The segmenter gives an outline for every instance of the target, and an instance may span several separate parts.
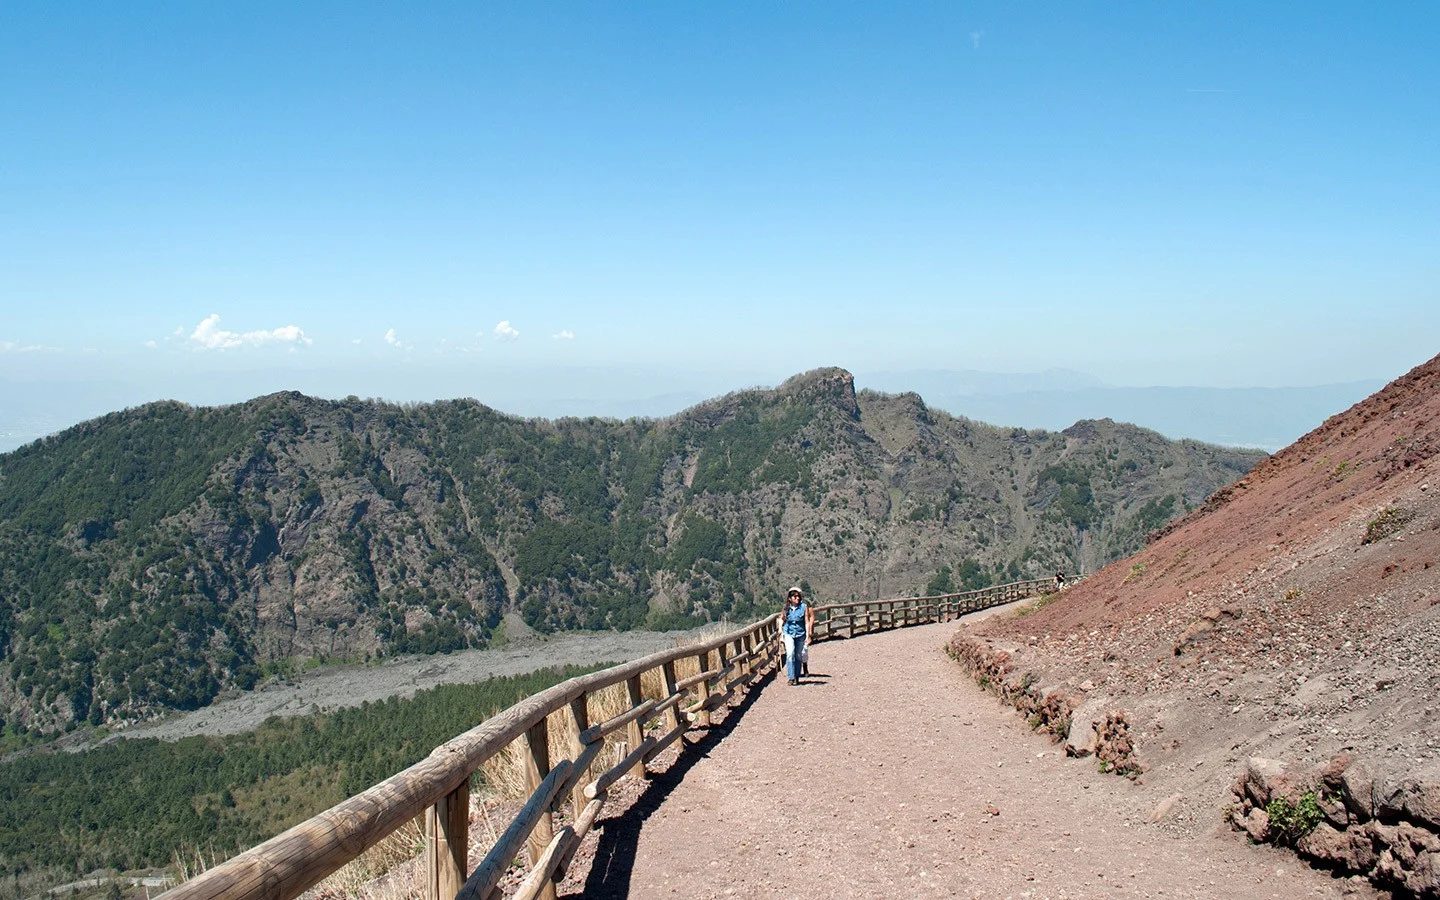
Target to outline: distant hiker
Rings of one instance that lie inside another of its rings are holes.
[[[1062,571],[1057,571],[1055,574],[1055,581],[1057,590],[1063,590],[1066,584],[1066,580]]]
[[[805,659],[808,655],[808,645],[813,634],[814,610],[805,602],[802,590],[797,586],[788,591],[781,619],[781,631],[786,652],[787,666],[787,680],[790,685],[797,685],[802,674],[808,674],[808,668],[805,664]]]

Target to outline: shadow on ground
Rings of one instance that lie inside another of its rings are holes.
[[[707,757],[712,749],[731,733],[764,689],[776,681],[774,671],[757,682],[741,702],[727,711],[723,721],[697,733],[698,740],[691,741],[687,733],[683,748],[675,762],[664,771],[652,774],[645,790],[620,816],[601,820],[602,829],[594,858],[582,892],[566,896],[610,900],[630,897],[631,878],[640,834],[645,822],[698,761]]]

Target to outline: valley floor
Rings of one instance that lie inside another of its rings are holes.
[[[449,654],[401,657],[375,665],[342,665],[315,670],[288,682],[270,682],[253,691],[222,698],[208,707],[189,713],[174,713],[159,721],[131,727],[111,736],[175,740],[194,735],[227,735],[253,730],[271,716],[300,716],[399,697],[444,684],[479,682],[490,677],[519,675],[553,667],[623,662],[697,639],[694,632],[635,632],[568,633],[527,639],[498,649],[460,651]]]

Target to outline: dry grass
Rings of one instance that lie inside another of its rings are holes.
[[[521,799],[529,795],[524,776],[526,753],[522,742],[516,741],[509,745],[481,766],[479,792],[504,800]],[[623,682],[590,694],[587,701],[589,724],[597,724],[623,714],[630,709],[628,690]],[[575,722],[566,708],[551,714],[546,721],[551,763],[574,757],[573,746],[578,733]],[[618,731],[606,737],[606,749],[600,753],[592,767],[592,771],[606,771],[629,752],[624,732]],[[642,699],[663,699],[666,695],[661,670],[653,669],[641,675]],[[676,680],[699,673],[698,661],[692,656],[675,661]]]
[[[306,900],[349,900],[354,897],[370,900],[406,900],[420,897],[418,860],[425,847],[423,816],[415,818],[301,895]]]
[[[212,844],[206,847],[190,846],[176,851],[172,859],[171,867],[175,876],[175,883],[180,884],[197,876],[240,852],[239,850],[229,853],[218,851]]]

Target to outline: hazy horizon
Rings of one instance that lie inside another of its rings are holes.
[[[205,407],[241,402],[288,389],[329,400],[353,396],[402,404],[469,397],[511,415],[552,419],[563,417],[662,418],[732,391],[777,385],[793,374],[703,372],[639,366],[561,368],[469,368],[468,390],[446,391],[443,386],[462,384],[456,373],[411,373],[410,379],[342,371],[269,369],[258,373],[221,372],[187,380],[182,389],[157,374],[146,380],[16,380],[0,377],[0,452],[7,452],[32,441],[111,412],[167,399]],[[1287,387],[1224,388],[1110,385],[1089,374],[1056,368],[1039,372],[993,372],[927,369],[910,371],[854,372],[857,389],[917,393],[932,407],[997,426],[1060,430],[1083,418],[1112,418],[1155,430],[1171,438],[1264,449],[1272,452],[1382,386],[1379,380]]]

